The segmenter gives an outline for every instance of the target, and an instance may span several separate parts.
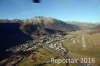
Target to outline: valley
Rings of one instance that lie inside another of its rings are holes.
[[[0,66],[100,66],[100,0],[0,0]]]
[[[0,47],[0,66],[37,66],[99,66],[100,64],[100,34],[98,28],[99,28],[98,26],[94,28],[94,24],[91,28],[87,26],[86,29],[82,29],[78,26],[73,24],[66,23],[62,21],[56,19],[50,18],[40,17],[36,17],[30,20],[1,20],[0,23],[0,43],[1,43]],[[53,63],[51,62],[51,58],[58,59],[75,59],[73,60],[74,62],[76,58],[78,62],[74,63],[70,63],[70,61],[69,61],[66,63]],[[82,61],[83,59],[83,63]],[[5,38],[6,37],[8,38]]]

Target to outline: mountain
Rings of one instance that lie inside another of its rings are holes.
[[[65,32],[74,31],[78,29],[77,26],[66,23],[63,21],[57,19],[44,17],[40,16],[38,17],[36,17],[32,19],[21,20],[17,19],[11,20],[4,19],[6,20],[0,20],[0,44],[2,44],[1,48],[2,47],[4,47],[2,46],[6,44],[7,46],[8,44],[13,45],[14,43],[18,43],[18,44],[20,43],[28,40],[27,38],[31,39],[31,35],[36,34],[34,35],[45,34],[53,34],[58,33],[60,34]],[[8,45],[7,47],[9,47]]]
[[[35,35],[38,36],[42,35],[55,34],[65,34],[65,31],[53,29],[45,27],[41,24],[39,25],[40,24],[27,23],[24,22],[20,27],[21,31],[25,34],[33,36],[31,35]]]
[[[60,20],[59,20],[52,18],[40,17],[36,17],[32,19],[21,20],[17,19],[11,20],[6,19],[2,20],[0,20],[0,59],[5,57],[5,56],[9,54],[7,53],[6,55],[5,50],[7,49],[14,46],[22,44],[29,40],[32,40],[32,37],[35,36],[44,35],[61,34],[63,35],[67,33],[65,32],[74,31],[77,29],[73,28],[76,26],[69,24],[68,24]]]
[[[2,57],[3,58],[7,55],[8,55],[8,53],[6,54],[4,51],[8,48],[21,44],[27,41],[27,40],[31,40],[33,38],[29,35],[27,35],[22,32],[19,27],[20,27],[20,23],[15,22],[17,23],[8,23],[10,22],[6,23],[5,22],[3,23],[4,22],[0,23],[0,61]]]
[[[92,34],[96,33],[100,33],[100,24],[98,24],[98,25],[91,29],[92,30],[88,33]]]
[[[20,24],[19,29],[26,34],[30,35],[31,34],[33,33],[38,29],[40,28],[45,30],[43,31],[46,31],[45,27],[46,28],[51,29],[54,30],[58,31],[56,30],[61,31],[66,31],[64,32],[74,31],[78,29],[78,27],[74,25],[66,23],[67,22],[62,21],[57,19],[51,18],[41,16],[37,16],[39,17],[36,17],[32,19],[18,20],[19,19],[9,20],[5,19],[7,20],[0,20],[0,23],[19,23]]]
[[[77,26],[81,29],[88,29],[92,28],[96,26],[96,24],[91,23],[87,23],[74,21],[67,21],[67,23],[72,24]]]
[[[46,17],[38,16],[40,17],[34,17],[36,18],[24,20],[24,22],[28,22],[36,25],[43,26],[43,27],[57,30],[66,31],[72,31],[76,30],[75,27],[77,28],[77,26],[69,24],[63,21],[57,19]]]
[[[100,31],[100,24],[96,26],[95,29]]]

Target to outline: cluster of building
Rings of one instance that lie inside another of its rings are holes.
[[[38,36],[38,38],[34,37],[33,36],[33,40],[30,40],[25,43],[11,48],[6,50],[7,51],[17,52],[24,51],[33,51],[39,48],[39,47],[46,46],[57,51],[60,51],[61,53],[65,53],[68,51],[63,47],[63,43],[60,41],[64,38],[63,37],[62,35],[47,35],[43,36]]]

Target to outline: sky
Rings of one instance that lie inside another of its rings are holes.
[[[94,23],[96,22],[100,22],[100,0],[41,0],[41,3],[33,3],[32,0],[0,0],[0,19],[23,19],[32,18],[36,16],[52,17],[53,18],[59,19],[65,21],[75,21],[86,22],[90,22]]]

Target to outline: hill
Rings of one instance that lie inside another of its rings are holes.
[[[88,33],[92,34],[96,33],[100,33],[100,24],[98,24],[98,25],[91,29],[92,30]]]
[[[96,24],[91,23],[87,23],[74,21],[67,21],[67,23],[72,24],[77,26],[81,29],[88,29],[92,28],[96,26]]]

